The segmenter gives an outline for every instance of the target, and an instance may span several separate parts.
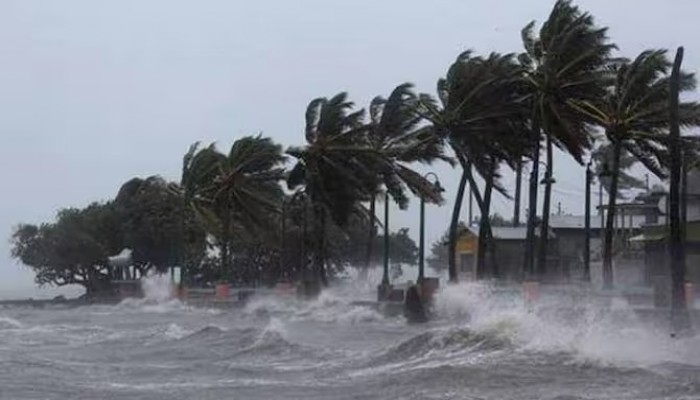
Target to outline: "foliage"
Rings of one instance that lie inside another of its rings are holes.
[[[196,264],[204,253],[206,245],[206,236],[204,230],[195,222],[191,213],[185,213],[184,201],[176,186],[155,175],[145,179],[135,178],[123,184],[114,201],[115,210],[119,219],[123,246],[132,250],[132,257],[136,266],[143,270],[153,266],[161,272],[172,266]]]
[[[263,236],[270,228],[273,220],[272,216],[278,213],[283,193],[279,183],[286,176],[281,166],[285,159],[280,146],[261,136],[248,136],[235,141],[227,154],[220,153],[213,144],[200,150],[197,143],[192,146],[183,158],[183,169],[181,186],[184,199],[203,228],[216,239],[216,243],[220,250],[222,280],[231,273],[231,248],[233,240],[252,236]]]
[[[644,181],[636,177],[628,172],[637,162],[636,158],[630,153],[623,150],[621,154],[618,171],[619,177],[617,195],[618,199],[626,199],[626,193],[635,189],[644,189],[646,185]],[[604,174],[605,168],[609,169],[613,162],[613,146],[609,143],[603,143],[597,147],[591,154],[591,158],[594,166],[593,171],[594,176],[601,182],[604,189],[609,195],[610,192],[611,176]]]
[[[116,216],[113,204],[109,203],[104,204],[94,203],[83,209],[64,209],[58,212],[56,222],[37,225],[22,224],[18,226],[12,236],[12,256],[35,271],[35,282],[40,285],[50,285],[61,286],[75,284],[84,286],[89,294],[108,286],[110,279],[107,257],[121,250],[121,243],[115,227]]]
[[[387,99],[378,96],[373,99],[369,107],[370,118],[367,132],[369,145],[380,157],[381,162],[376,172],[385,188],[402,210],[408,206],[408,198],[404,191],[406,187],[416,196],[424,198],[429,202],[442,203],[442,195],[433,183],[419,173],[411,169],[408,164],[418,162],[429,164],[438,159],[452,163],[451,159],[445,155],[441,140],[433,131],[430,126],[420,126],[422,118],[416,111],[418,97],[411,91],[412,85],[406,83],[396,87]]]
[[[585,151],[590,148],[592,141],[592,127],[586,118],[582,118],[579,107],[574,106],[580,102],[594,101],[605,95],[609,77],[605,69],[615,45],[608,42],[607,29],[595,26],[593,17],[572,4],[571,0],[558,0],[555,5],[548,19],[539,30],[539,35],[535,36],[534,21],[527,25],[521,33],[525,51],[519,58],[524,68],[529,93],[529,101],[533,108],[533,118],[537,120],[534,125],[542,128],[544,134],[554,139],[555,144],[564,149],[581,163]]]

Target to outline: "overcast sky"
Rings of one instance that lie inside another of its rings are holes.
[[[20,222],[37,223],[50,220],[60,207],[79,206],[114,196],[121,183],[133,177],[157,174],[178,180],[182,155],[193,141],[218,142],[223,148],[240,136],[261,132],[286,146],[303,142],[304,109],[311,99],[347,91],[360,108],[378,94],[386,96],[398,83],[413,82],[419,91],[432,92],[436,81],[460,52],[470,48],[479,53],[521,51],[520,30],[529,20],[545,20],[553,4],[552,0],[395,1],[359,0],[351,1],[305,0],[208,1],[142,0],[97,1],[63,1],[1,0],[0,5],[0,161],[0,298],[32,287],[32,274],[9,258],[9,238],[13,226]],[[633,57],[643,49],[686,47],[685,69],[697,72],[700,65],[700,3],[696,0],[581,0],[576,3],[596,16],[598,23],[607,26],[622,55]],[[565,213],[582,214],[583,169],[562,155],[557,156],[553,204],[560,202]],[[428,207],[427,239],[431,243],[446,230],[452,205],[451,200],[442,208]],[[417,238],[417,200],[408,211],[392,213],[392,229],[407,226]],[[448,200],[454,197],[458,174],[442,164],[424,169],[439,172]],[[510,217],[513,204],[500,197],[494,199],[494,210]],[[505,183],[512,186],[514,179],[508,174]]]

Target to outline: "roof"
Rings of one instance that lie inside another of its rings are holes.
[[[495,239],[506,240],[526,240],[527,236],[527,227],[523,226],[519,227],[492,227],[492,232]],[[475,225],[469,226],[469,230],[473,235],[478,236],[479,232],[479,227]],[[549,237],[554,239],[555,235],[554,233],[550,228],[549,233]],[[540,228],[536,228],[535,233],[536,236],[540,236],[539,235]]]
[[[553,229],[585,229],[585,216],[573,215],[551,215],[549,221],[549,226]],[[631,216],[633,228],[638,229],[646,224],[646,216],[638,215]],[[601,218],[599,214],[591,215],[591,219],[590,223],[591,229],[597,230],[601,229]],[[630,216],[625,215],[625,228],[629,228]],[[620,222],[618,219],[618,227],[621,228]]]

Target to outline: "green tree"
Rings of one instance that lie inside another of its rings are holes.
[[[288,184],[291,189],[303,188],[311,207],[311,218],[315,239],[313,256],[313,265],[315,276],[323,285],[327,284],[325,264],[325,233],[328,217],[340,227],[345,227],[353,214],[362,213],[360,202],[369,200],[376,187],[378,167],[382,162],[369,145],[363,120],[364,110],[352,111],[353,103],[347,100],[347,93],[341,93],[331,98],[317,98],[309,103],[306,113],[305,146],[288,148],[287,153],[298,160],[288,175]]]
[[[285,160],[281,147],[268,138],[260,136],[248,136],[235,141],[227,154],[220,153],[213,145],[199,149],[197,144],[193,145],[183,158],[183,171],[181,185],[185,200],[209,234],[213,236],[220,251],[221,269],[220,279],[229,279],[231,272],[231,246],[234,238],[245,238],[250,236],[261,235],[270,230],[272,221],[271,216],[279,213],[283,192],[279,183],[285,176],[282,164]]]
[[[547,20],[542,26],[537,37],[534,32],[534,20],[521,31],[525,52],[520,56],[528,86],[531,115],[530,127],[534,144],[532,152],[532,165],[529,192],[529,213],[527,223],[527,236],[528,240],[525,270],[531,276],[534,272],[535,242],[535,224],[539,175],[540,143],[542,133],[546,142],[547,166],[545,177],[545,192],[543,206],[538,264],[538,272],[543,275],[546,270],[548,221],[550,213],[553,170],[552,146],[556,145],[570,154],[580,163],[585,152],[591,145],[591,127],[572,103],[597,99],[605,95],[606,84],[604,68],[615,46],[607,41],[607,29],[595,26],[592,15],[580,11],[570,0],[558,0]]]
[[[454,205],[450,227],[450,237],[448,246],[449,272],[450,281],[457,281],[457,274],[455,252],[460,214],[467,182],[471,187],[483,218],[480,225],[480,246],[487,246],[491,232],[488,219],[492,190],[495,189],[507,196],[506,190],[499,183],[500,174],[499,168],[503,161],[514,167],[527,149],[528,144],[525,126],[526,121],[521,100],[523,93],[522,69],[513,55],[492,54],[487,57],[474,57],[470,51],[459,56],[449,69],[446,78],[438,81],[439,106],[429,95],[421,95],[420,113],[431,122],[437,134],[447,140],[462,168],[462,173]],[[482,194],[476,184],[472,170],[476,170],[486,183]],[[479,253],[482,258],[478,261],[478,273],[484,275],[484,247]]]
[[[665,50],[648,50],[643,52],[633,60],[619,60],[611,65],[610,69],[615,79],[614,83],[604,95],[594,99],[574,101],[578,110],[604,130],[607,139],[612,146],[610,193],[605,231],[604,252],[604,282],[607,289],[613,286],[612,251],[615,210],[623,158],[623,153],[629,153],[653,173],[662,178],[665,174],[669,159],[669,138],[668,133],[670,118],[668,103],[670,95],[669,74],[671,63],[667,58]],[[693,102],[680,103],[678,116],[680,126],[686,127],[700,126],[700,104]],[[695,89],[695,79],[692,74],[681,73],[679,87],[682,92]]]
[[[369,107],[368,139],[371,149],[375,151],[382,161],[378,167],[376,189],[371,195],[369,232],[367,242],[365,266],[369,267],[376,234],[376,194],[383,185],[387,192],[384,200],[388,201],[389,195],[404,210],[408,205],[409,200],[406,190],[430,203],[441,203],[443,200],[440,192],[433,183],[411,168],[409,164],[417,162],[429,164],[438,159],[452,163],[451,159],[445,155],[442,141],[429,126],[421,125],[422,117],[416,112],[417,98],[411,89],[413,85],[406,83],[396,87],[387,99],[378,96],[373,99]],[[385,265],[384,278],[388,278],[388,265]]]
[[[33,270],[35,274],[35,282],[40,285],[49,285],[62,286],[76,284],[84,287],[88,296],[94,296],[109,292],[112,278],[107,258],[121,250],[123,245],[119,239],[116,214],[112,203],[101,204],[94,203],[83,209],[70,208],[59,211],[55,222],[41,224],[40,226],[25,224],[19,225],[13,233],[11,255]]]
[[[142,274],[152,267],[161,272],[177,265],[184,266],[198,263],[204,255],[206,244],[206,233],[194,220],[191,213],[186,213],[181,192],[177,186],[157,176],[152,176],[145,179],[134,178],[123,184],[113,202],[120,221],[120,233],[125,247],[129,248],[133,251],[132,256],[135,266],[140,269]]]
[[[635,189],[644,189],[646,185],[644,181],[627,172],[637,163],[637,159],[630,153],[623,149],[620,155],[617,172],[618,176],[618,185],[616,195],[618,199],[626,199],[625,193]],[[612,176],[607,174],[606,167],[608,171],[614,160],[614,146],[608,142],[600,144],[591,154],[591,158],[594,164],[593,176],[597,176],[602,185],[603,189],[610,195],[611,189]]]

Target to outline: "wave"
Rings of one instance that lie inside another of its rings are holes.
[[[384,321],[386,319],[380,312],[368,305],[356,304],[353,299],[344,296],[332,289],[324,290],[315,300],[302,300],[285,298],[273,295],[255,297],[247,303],[243,310],[246,315],[258,317],[271,317],[282,318],[297,322],[310,321],[326,323],[335,323],[351,325]]]
[[[621,301],[607,299],[597,294],[573,287],[566,292],[544,297],[534,306],[525,305],[517,288],[508,289],[483,283],[469,283],[445,287],[438,293],[436,301],[436,314],[444,320],[464,325],[478,332],[483,332],[492,329],[506,329],[512,341],[520,351],[569,354],[574,360],[628,366],[652,366],[668,362],[673,362],[700,366],[700,335],[679,339],[671,339],[666,327],[654,326],[640,319],[634,309]]]
[[[15,329],[22,328],[23,324],[17,320],[9,317],[0,316],[0,330],[9,329]]]

